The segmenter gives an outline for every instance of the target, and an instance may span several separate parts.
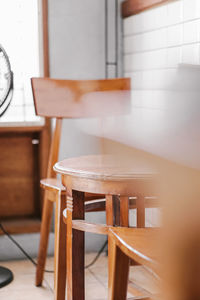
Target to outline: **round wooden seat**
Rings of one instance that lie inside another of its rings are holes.
[[[56,178],[48,178],[40,180],[40,186],[45,189],[51,191],[58,191],[64,193],[66,193],[66,188],[62,185],[61,181]],[[98,196],[95,194],[89,193],[85,193],[85,197],[87,198],[87,201],[95,199],[98,199]],[[101,197],[102,199],[102,196]]]
[[[65,188],[60,181],[56,178],[48,178],[40,180],[40,185],[42,188],[46,188],[46,190],[53,191],[58,191],[63,193],[64,191],[64,194],[66,190]]]
[[[155,167],[152,165],[150,160],[146,160],[138,156],[132,157],[131,160],[124,157],[105,155],[91,155],[67,159],[57,163],[54,166],[54,171],[62,175],[62,183],[66,188],[66,201],[67,207],[64,213],[64,221],[67,225],[67,252],[66,256],[67,272],[67,295],[69,299],[84,299],[84,231],[101,234],[108,234],[108,231],[113,225],[129,227],[129,197],[136,197],[137,215],[140,219],[137,223],[138,227],[142,227],[145,221],[145,213],[144,196],[155,196],[157,173]],[[88,223],[84,221],[84,211],[85,193],[93,193],[106,196],[106,221],[107,225]],[[109,270],[111,270],[111,265],[112,261],[109,257]],[[111,247],[109,242],[108,249]]]
[[[63,185],[72,189],[84,192],[101,194],[134,196],[139,193],[148,195],[152,195],[154,192],[152,183],[157,174],[156,169],[147,161],[141,160],[137,157],[131,159],[131,161],[121,157],[108,155],[92,155],[88,156],[83,156],[64,160],[55,164],[54,170],[62,175],[62,179]]]

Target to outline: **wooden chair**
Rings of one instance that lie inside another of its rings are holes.
[[[36,287],[42,284],[47,251],[48,242],[54,202],[56,203],[55,222],[55,280],[55,299],[65,300],[65,276],[66,272],[65,261],[65,245],[66,243],[65,226],[62,220],[62,213],[66,205],[66,190],[59,180],[56,179],[56,174],[53,170],[53,166],[58,160],[62,121],[63,118],[79,118],[100,117],[129,112],[130,96],[130,79],[126,78],[118,79],[96,80],[60,80],[45,78],[32,78],[31,80],[36,113],[37,115],[49,118],[56,118],[56,122],[51,144],[48,165],[47,178],[41,181],[41,187],[45,190],[44,198],[41,229],[40,241],[37,265],[36,278]],[[105,200],[90,202],[103,197],[101,195],[85,193],[85,212],[96,211],[101,211],[105,210]],[[135,204],[132,205],[135,209]]]
[[[143,157],[135,156],[130,159],[124,156],[106,155],[89,155],[80,157],[68,158],[55,164],[54,170],[62,176],[62,182],[67,190],[67,199],[66,201],[67,207],[64,211],[64,217],[63,219],[66,224],[67,232],[66,236],[67,240],[66,262],[67,268],[67,299],[72,300],[85,300],[85,288],[84,251],[84,232],[89,232],[99,234],[107,234],[110,226],[114,226],[129,227],[129,198],[134,196],[137,197],[137,205],[140,209],[137,209],[137,214],[141,212],[142,206],[144,210],[144,197],[147,195],[157,195],[157,174],[148,159],[144,161]],[[84,198],[86,192],[100,194],[106,196],[106,224],[93,224],[85,221],[85,216]],[[110,258],[110,239],[108,239],[108,250],[109,256],[108,273],[110,273],[112,262]],[[110,282],[110,275],[108,277]]]
[[[113,261],[111,270],[109,290],[109,300],[126,300],[129,268],[129,262],[130,258],[152,270],[158,278],[159,288],[163,296],[147,294],[141,299],[160,299],[181,300],[200,299],[199,277],[200,275],[200,239],[199,198],[196,198],[187,196],[186,204],[184,201],[184,196],[180,189],[181,201],[177,195],[173,196],[174,188],[171,195],[178,203],[178,208],[176,201],[168,206],[168,199],[166,199],[168,207],[164,214],[165,224],[163,228],[146,228],[142,229],[134,228],[124,228],[120,227],[110,228],[108,233],[112,247],[109,256]],[[182,189],[186,192],[185,185]],[[189,191],[192,196],[190,188]],[[137,297],[132,299],[138,299]]]
[[[109,296],[109,300],[123,300],[127,299],[127,294],[128,280],[130,259],[153,270],[156,274],[160,275],[160,266],[158,260],[159,254],[158,256],[157,242],[159,229],[151,228],[137,229],[139,228],[128,228],[118,227],[109,229],[109,235],[112,246],[111,248],[112,250],[109,257],[113,259],[112,268],[110,273],[111,279],[110,277]],[[155,294],[154,296],[150,294],[138,299],[155,299]]]

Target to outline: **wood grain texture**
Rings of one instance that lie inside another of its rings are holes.
[[[121,196],[120,199],[120,226],[130,227],[129,226],[129,199],[130,198]]]
[[[111,198],[107,197],[108,203],[106,212],[107,216],[111,215],[113,219],[114,226],[124,226],[128,227],[129,225],[129,201],[128,197],[124,196],[116,196],[116,195]],[[108,266],[109,264],[108,273],[108,292],[109,298],[110,298],[112,294],[113,278],[114,274],[113,272],[115,264],[115,259],[119,260],[118,261],[118,266],[120,266],[117,272],[119,272],[119,276],[125,276],[124,281],[126,277],[128,282],[129,259],[127,259],[127,257],[122,254],[123,255],[118,255],[115,245],[112,240],[108,235],[108,262],[109,260]],[[127,286],[123,285],[118,282],[120,291],[119,293],[117,292],[118,295],[116,299],[121,299],[123,298],[119,298],[124,294],[125,296],[126,292]],[[109,204],[110,201],[110,206]],[[117,258],[116,257],[117,254]]]
[[[129,112],[131,103],[130,86],[130,78],[125,78],[98,80],[59,80],[47,78],[32,78],[31,80],[33,92],[33,96],[37,115],[48,117],[77,118],[100,117],[114,115],[121,115]]]
[[[35,157],[35,148],[38,145],[33,145],[31,140],[35,138],[34,133],[12,133],[0,133],[0,166],[1,164],[0,173],[1,180],[0,183],[0,218],[11,217],[15,217],[19,216],[24,217],[31,216],[29,217],[39,216],[36,203],[39,191],[39,175],[37,171],[39,164],[37,154]]]
[[[43,130],[44,126],[40,125],[42,126],[25,126],[25,124],[23,124],[23,126],[0,126],[0,133],[13,132],[11,133],[20,132],[26,132],[24,133],[31,132],[41,132]],[[16,125],[16,123],[14,124]]]
[[[115,195],[113,196],[114,200],[114,204],[113,202],[114,206],[114,225],[119,226],[120,226],[121,218],[120,220],[120,215],[121,201],[120,203],[121,197],[118,196],[120,195]]]
[[[47,179],[43,179],[40,181],[40,185],[43,189],[55,192],[56,191],[65,192],[66,194],[66,188],[62,185],[61,181],[56,178],[45,178]]]
[[[108,299],[111,300],[126,300],[127,298],[128,277],[129,273],[129,258],[125,253],[124,254],[118,246],[114,242],[111,250],[110,257],[112,257],[113,261],[113,265],[110,272],[109,296]]]
[[[40,159],[40,179],[46,177],[47,175],[48,162],[49,154],[51,139],[51,123],[50,119],[46,118],[45,119],[45,125],[44,125],[40,135],[40,145],[39,149]],[[48,0],[43,0],[41,1],[42,19],[42,32],[43,60],[42,58],[43,64],[42,68],[43,70],[43,74],[45,77],[49,77],[49,36],[48,31],[49,33],[48,24]],[[41,190],[40,197],[40,209],[42,215],[42,210],[44,198],[44,194]]]
[[[56,175],[53,169],[54,164],[58,161],[59,149],[60,145],[60,141],[62,125],[62,119],[58,118],[56,120],[55,129],[52,137],[49,156],[48,162],[47,177],[48,178],[56,178]]]
[[[47,195],[45,195],[44,200],[44,204],[43,209],[41,226],[40,235],[40,239],[38,255],[37,261],[36,276],[35,282],[36,286],[41,286],[42,284],[44,273],[45,264],[46,260],[48,243],[49,237],[50,227],[52,218],[53,208],[53,202],[48,200]]]
[[[85,156],[68,159],[58,163],[54,167],[55,171],[62,174],[62,181],[63,185],[68,186],[75,190],[84,191],[90,193],[127,196],[137,196],[137,192],[139,194],[154,195],[155,191],[154,178],[155,174],[153,169],[147,164],[145,166],[145,161],[134,158],[125,165],[119,158],[107,156],[95,155]]]
[[[63,211],[66,207],[66,200],[65,202],[66,195],[61,195],[58,192],[56,201],[55,222],[56,226],[55,227],[55,237],[54,258],[54,299],[65,300],[66,275],[66,227],[63,221]]]
[[[1,219],[1,222],[4,227],[9,234],[19,234],[39,232],[40,231],[41,221],[39,218],[32,218],[28,217],[26,218],[22,218],[20,217],[16,218],[10,217],[12,218]],[[0,235],[2,235],[4,234],[0,229]]]
[[[159,274],[159,269],[160,265],[159,264],[160,258],[158,246],[157,242],[159,238],[160,229],[154,228],[147,228],[143,229],[137,228],[124,228],[123,227],[119,228],[109,229],[109,237],[114,240],[115,244],[130,258],[141,264],[145,265]]]
[[[73,272],[73,264],[74,263],[73,247],[80,250],[77,256],[81,257],[84,253],[83,242],[83,238],[80,234],[80,231],[86,231],[103,234],[107,234],[109,226],[117,225],[120,226],[129,226],[129,221],[128,217],[129,201],[127,194],[134,195],[139,195],[147,193],[151,194],[154,177],[155,174],[149,170],[144,161],[132,160],[137,163],[130,164],[130,160],[126,165],[120,157],[116,157],[96,155],[96,156],[91,155],[69,159],[63,161],[56,164],[54,168],[56,172],[61,173],[63,185],[67,187],[67,218],[65,215],[64,219],[67,224],[67,265],[68,299],[84,299],[84,285],[82,285],[84,277],[82,270],[82,262],[74,269],[79,270],[79,274]],[[80,218],[78,218],[80,207],[84,208],[84,192],[89,192],[106,195],[106,220],[107,226],[100,226],[96,224],[90,224],[79,220],[84,218],[80,212]],[[112,281],[112,272],[114,263],[113,248],[113,241],[109,237],[108,242],[109,263],[108,270],[108,278],[109,294],[110,296]],[[128,273],[129,260],[127,260],[126,256],[122,254],[121,265],[126,264],[126,278]],[[80,193],[75,202],[71,191],[76,194]],[[76,289],[73,291],[73,282],[75,282]],[[149,189],[147,188],[146,184],[149,179],[151,179],[148,185]],[[123,289],[125,295],[126,284],[124,284]],[[77,214],[72,215],[77,209]],[[79,290],[79,294],[73,294]],[[77,208],[73,207],[76,202]],[[77,235],[77,239],[73,240]],[[134,184],[136,180],[137,184]]]
[[[53,205],[47,203],[48,201],[55,202],[57,197],[57,193],[66,194],[66,190],[62,186],[56,179],[56,175],[53,169],[53,165],[58,161],[58,157],[62,122],[62,118],[93,117],[101,115],[121,114],[129,111],[130,99],[130,79],[127,78],[103,80],[61,80],[46,78],[31,78],[36,114],[46,118],[44,129],[41,134],[40,155],[40,160],[41,170],[47,169],[47,176],[42,176],[48,178],[41,181],[41,186],[45,189],[40,242],[38,257],[38,262],[36,276],[36,285],[41,285],[43,277],[48,239]],[[49,117],[56,117],[56,122],[49,153],[49,138],[50,134],[48,126],[50,122]],[[97,211],[105,208],[104,200],[101,206],[90,203],[85,204],[87,211]],[[94,192],[89,194],[85,193],[85,197],[88,201],[105,197],[103,195],[99,196]],[[47,32],[47,12],[44,12],[44,32]],[[47,10],[47,1],[43,0],[43,9]],[[44,48],[46,49],[47,45],[47,38],[46,36]],[[48,156],[48,166],[46,166],[46,160]],[[47,66],[47,58],[44,65]],[[48,76],[48,71],[45,75]]]
[[[105,196],[89,193],[85,193],[85,201],[86,199],[85,206],[85,210],[89,212],[90,211],[100,211],[105,210],[105,200],[101,198]],[[62,185],[61,181],[56,178],[45,178],[47,179],[42,179],[40,182],[40,186],[45,190],[53,193],[54,194],[59,191],[63,194],[66,194],[66,188]],[[55,201],[55,197],[54,196],[54,200],[51,201]]]
[[[157,174],[156,166],[153,165],[150,161],[136,157],[126,160],[126,157],[122,157],[113,155],[89,155],[87,156],[83,156],[66,159],[55,164],[54,170],[59,173],[78,177],[82,179],[88,179],[106,181],[111,181],[126,182],[130,180],[133,181],[139,179],[143,180],[152,178],[153,176]]]
[[[169,0],[127,0],[122,3],[122,17],[125,18],[139,13],[143,11],[151,8],[158,5],[163,4],[170,1],[170,0]],[[173,0],[171,0],[171,1],[175,1]]]
[[[10,124],[2,123],[0,127],[0,150],[1,154],[0,161],[1,168],[0,169],[1,176],[0,187],[0,217],[3,221],[6,227],[10,233],[19,233],[38,232],[40,228],[39,220],[41,216],[42,200],[41,202],[42,195],[40,195],[39,184],[40,178],[46,176],[50,134],[49,130],[50,124],[48,120],[46,120],[44,125],[42,121],[40,124],[32,125],[28,122],[14,122]],[[43,35],[44,73],[47,77],[49,73],[48,58],[48,33],[47,0],[42,0],[41,3],[42,7],[43,29]],[[31,143],[33,139],[38,140],[39,145]]]
[[[105,211],[106,207],[106,205],[104,199],[99,200],[101,201],[97,200],[89,201],[85,202],[85,212],[90,212]],[[87,195],[86,192],[85,195]]]
[[[84,193],[68,189],[67,190],[67,252],[66,256],[67,274],[67,299],[72,300],[85,300],[84,279],[84,232],[76,230],[72,228],[72,220],[79,219],[84,219]]]
[[[134,297],[128,298],[128,300],[160,300],[160,298],[152,297],[138,296]]]
[[[49,42],[48,31],[49,33],[48,26],[48,0],[42,0],[42,12],[43,32],[43,65],[44,75],[45,77],[49,77]]]
[[[109,229],[109,238],[112,244],[112,251],[111,255],[113,262],[110,274],[109,296],[108,299],[111,300],[126,300],[127,294],[128,284],[129,262],[130,258],[136,262],[142,264],[147,267],[151,269],[158,274],[160,273],[160,257],[159,252],[160,246],[158,242],[161,233],[160,229],[151,228],[141,229],[126,228],[120,227],[122,228],[115,228]],[[149,298],[145,291],[144,298]]]
[[[53,210],[53,202],[56,202],[58,195],[60,191],[56,185],[56,188],[50,187],[50,183],[44,186],[47,188],[44,194],[43,204],[41,229],[38,256],[38,262],[36,270],[36,286],[41,286],[42,284],[46,259],[48,243],[50,228]],[[60,140],[62,121],[61,119],[57,119],[49,153],[48,165],[47,170],[47,178],[54,178],[57,176],[53,170],[53,166],[58,159]],[[43,148],[44,152],[42,156],[45,161],[44,155],[47,149]],[[53,182],[55,186],[55,179]]]
[[[85,247],[85,243],[84,232],[78,231],[73,229],[72,232],[73,232],[72,241],[72,288],[73,300],[84,300],[85,298],[85,271],[84,267],[85,265],[84,261],[85,253],[84,255]],[[84,211],[84,193],[77,191],[72,191],[73,202],[73,206],[72,219],[84,219],[85,216]]]
[[[72,223],[72,227],[77,230],[88,232],[92,233],[99,234],[107,235],[108,233],[108,228],[111,227],[103,224],[98,224],[90,223],[85,221],[79,220],[73,220]],[[66,223],[66,220],[65,221]]]
[[[136,210],[137,218],[137,228],[144,228],[145,226],[145,201],[144,196],[143,196],[138,195],[136,201],[137,212]]]
[[[114,199],[113,195],[106,195],[106,224],[109,225],[113,226],[114,224],[114,213],[115,215],[114,208]]]
[[[107,226],[114,226],[116,212],[115,201],[116,203],[116,198],[112,195],[106,195],[106,220]],[[114,256],[112,255],[113,251],[113,248],[114,244],[112,239],[108,237],[108,256],[109,254],[108,261],[108,296],[110,293],[110,288],[112,281],[111,276],[114,265]],[[118,202],[118,199],[117,200]]]
[[[40,175],[40,179],[44,178],[47,176],[47,172],[49,160],[49,156],[51,141],[51,123],[49,119],[45,119],[45,124],[43,127],[42,131],[40,132],[39,139],[39,160],[40,170],[39,168]],[[42,212],[43,199],[42,194],[40,199],[41,205],[41,210]]]

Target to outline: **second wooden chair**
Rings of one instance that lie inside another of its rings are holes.
[[[157,241],[158,241],[160,229],[152,228],[146,228],[142,229],[134,228],[113,228],[109,230],[109,236],[112,243],[112,252],[108,255],[112,256],[113,260],[109,290],[109,300],[127,300],[128,279],[130,259],[153,270],[158,276],[160,274],[159,255],[159,249]],[[154,299],[159,299],[154,295],[152,295],[149,293],[145,295],[138,298],[131,298],[134,299],[143,299],[147,300]]]
[[[65,276],[66,272],[65,261],[65,233],[65,226],[62,220],[62,212],[66,205],[66,191],[59,180],[57,180],[55,172],[53,170],[53,166],[58,160],[61,133],[62,121],[63,118],[83,118],[108,116],[125,113],[129,111],[130,97],[130,79],[126,78],[118,79],[96,80],[60,80],[45,78],[31,78],[36,114],[48,118],[56,118],[56,122],[51,144],[48,165],[47,179],[41,180],[41,186],[45,191],[42,217],[40,241],[38,256],[36,276],[36,286],[40,286],[43,280],[45,264],[47,253],[47,249],[54,202],[56,203],[55,224],[55,264],[54,268],[55,274],[54,278],[55,294],[55,299],[64,300],[65,296],[63,292],[65,288]],[[105,210],[105,201],[102,197],[95,194],[86,194],[85,197],[86,200],[85,207],[86,212],[95,211],[101,211]],[[100,198],[101,201],[90,202]],[[136,208],[134,203],[133,208]]]

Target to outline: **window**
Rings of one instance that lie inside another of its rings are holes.
[[[13,98],[9,108],[6,112],[0,119],[0,127],[2,122],[17,122],[17,126],[19,126],[19,122],[24,125],[30,125],[33,123],[43,123],[43,119],[35,116],[33,100],[30,79],[32,77],[43,76],[42,26],[42,8],[41,0],[0,0],[0,43],[6,51],[10,61],[12,70],[14,74],[14,89]]]

